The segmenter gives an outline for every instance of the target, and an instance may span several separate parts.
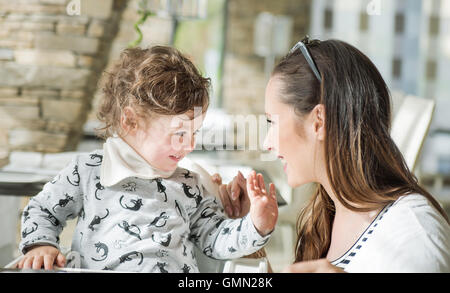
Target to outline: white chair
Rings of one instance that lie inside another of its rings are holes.
[[[425,140],[434,114],[435,107],[435,103],[433,100],[411,96],[406,96],[403,101],[394,118],[391,130],[391,136],[403,155],[408,166],[411,171],[414,171]]]
[[[19,214],[20,198],[13,196],[0,196],[0,230],[2,234],[2,237],[0,237],[0,267],[5,264],[9,262],[14,255],[16,248],[17,221]]]

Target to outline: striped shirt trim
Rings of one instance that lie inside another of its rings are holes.
[[[331,264],[343,269],[347,266],[360,250],[365,243],[369,240],[377,226],[379,222],[387,212],[393,203],[390,203],[383,208],[375,218],[372,222],[361,235],[358,239],[347,252],[337,259],[331,262]]]

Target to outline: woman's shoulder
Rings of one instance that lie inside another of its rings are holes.
[[[380,221],[379,227],[386,242],[393,243],[392,248],[397,247],[400,249],[410,249],[415,251],[419,256],[425,250],[430,249],[435,251],[440,250],[445,251],[449,260],[450,252],[450,225],[440,213],[425,196],[418,194],[409,194],[401,197],[391,205],[385,214],[382,222]]]
[[[446,230],[450,230],[450,226],[449,225],[443,216],[433,205],[428,198],[423,195],[415,193],[416,194],[411,194],[402,196],[393,203],[389,208],[391,212],[387,215],[387,219],[391,218],[396,221],[400,218],[404,218],[410,225],[416,225],[427,231],[427,228],[434,226],[442,226],[446,228]]]
[[[367,247],[361,251],[361,263],[371,262],[371,267],[366,270],[385,272],[450,272],[450,226],[444,218],[425,196],[418,194],[411,194],[403,196],[385,208],[378,218],[371,239],[367,241]],[[362,268],[351,268],[357,271]]]
[[[391,229],[408,231],[411,233],[420,233],[432,235],[443,233],[450,237],[450,226],[441,214],[426,197],[420,194],[411,194],[402,196],[388,207],[389,209],[385,216],[385,221],[388,222],[385,226]]]

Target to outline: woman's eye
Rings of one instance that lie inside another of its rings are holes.
[[[273,121],[267,118],[266,119],[266,120],[268,124],[272,124],[273,122]]]

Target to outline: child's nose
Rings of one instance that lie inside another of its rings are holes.
[[[195,146],[195,137],[191,137],[191,138],[185,141],[185,143],[184,150],[188,152],[192,152],[194,150]]]

